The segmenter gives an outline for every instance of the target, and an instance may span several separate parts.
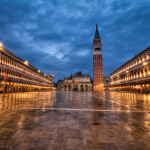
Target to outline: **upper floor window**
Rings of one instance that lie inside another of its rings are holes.
[[[96,50],[101,50],[101,48],[99,47],[97,48],[94,49]]]

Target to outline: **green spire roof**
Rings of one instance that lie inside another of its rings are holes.
[[[99,39],[100,38],[100,34],[99,33],[97,23],[96,25],[96,29],[94,37],[94,39]]]

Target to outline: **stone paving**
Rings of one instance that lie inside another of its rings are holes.
[[[127,93],[107,92],[103,93],[79,92],[57,92],[44,92],[20,93],[0,94],[0,150],[76,150],[150,150],[150,95]]]

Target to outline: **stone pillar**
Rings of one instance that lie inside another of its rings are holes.
[[[149,93],[149,84],[146,84],[146,93]]]
[[[78,84],[78,91],[82,91],[81,90],[80,86],[82,85]]]
[[[5,89],[6,83],[7,82],[4,82],[3,87],[3,93],[7,92],[6,91],[6,87]]]
[[[24,92],[26,92],[26,85],[24,85]]]
[[[139,77],[138,72],[136,72],[136,79],[140,78]]]
[[[9,83],[10,85],[10,89],[9,91],[11,94],[12,90],[12,85],[13,84]]]
[[[14,84],[13,82],[11,91],[13,94],[14,90]]]
[[[24,92],[24,85],[22,85],[22,92]]]
[[[16,84],[16,92],[18,92],[18,84]]]
[[[7,92],[8,94],[11,90],[10,83],[8,83],[7,86]]]
[[[15,88],[15,83],[13,81],[13,91],[14,93],[16,89]]]
[[[8,83],[5,83],[5,93],[8,93],[9,89],[9,87]]]
[[[15,92],[17,92],[17,83],[15,83]]]
[[[22,87],[22,83],[20,86],[20,91],[21,93],[23,88]]]
[[[147,92],[146,83],[145,86],[145,95]]]
[[[150,76],[150,67],[147,68],[148,76]]]
[[[20,84],[18,84],[17,88],[18,86],[18,92],[20,92]]]
[[[27,85],[27,92],[29,92],[29,85]]]
[[[141,89],[140,93],[143,93],[143,88],[141,83]]]
[[[147,77],[145,76],[147,75],[145,69],[143,69],[143,77]]]
[[[15,85],[15,92],[17,92],[17,82]]]

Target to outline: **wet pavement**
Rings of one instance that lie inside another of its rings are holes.
[[[91,92],[54,92],[43,92],[21,93],[0,94],[0,150],[11,150],[9,149],[18,150],[150,150],[150,94],[142,94],[126,93],[112,92],[98,93],[94,94]]]

